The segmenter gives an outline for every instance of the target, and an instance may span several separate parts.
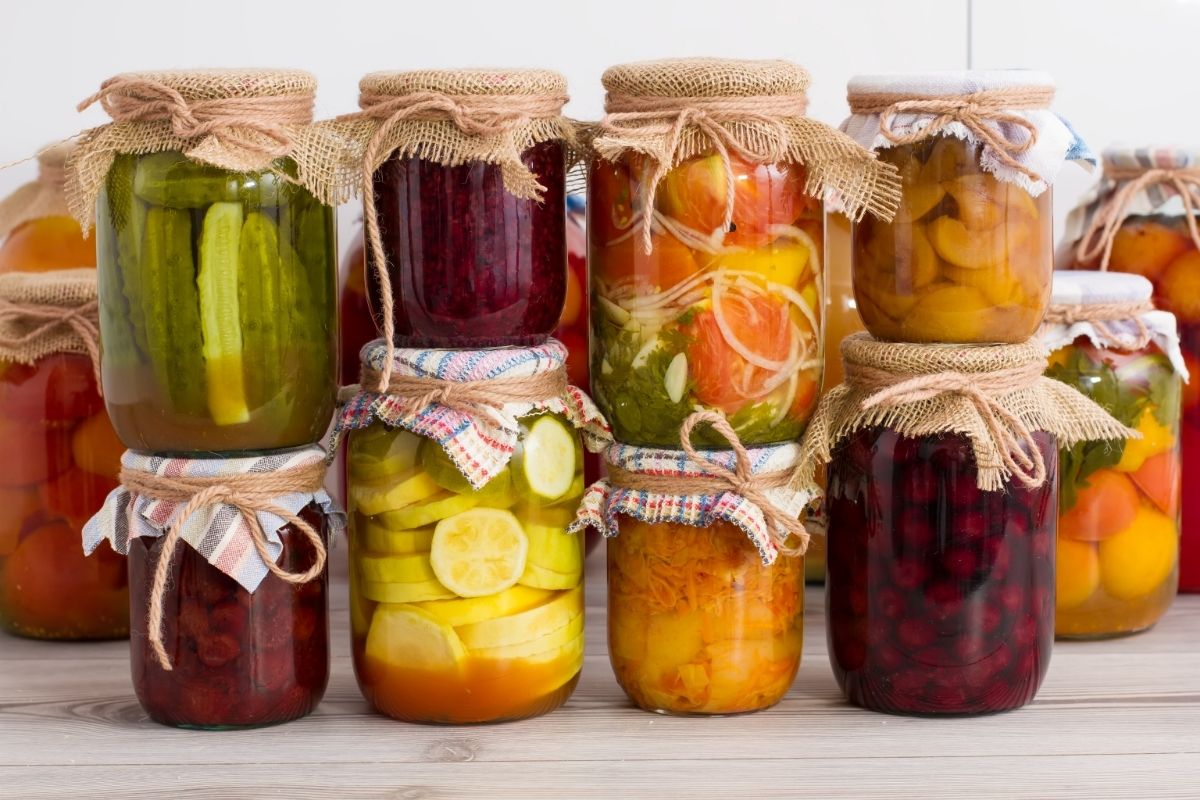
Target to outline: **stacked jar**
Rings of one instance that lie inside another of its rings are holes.
[[[329,146],[311,120],[315,80],[304,72],[231,70],[123,74],[110,79],[84,105],[99,101],[114,122],[85,132],[68,166],[68,195],[76,218],[96,228],[103,397],[126,453],[121,458],[120,485],[84,529],[85,551],[109,543],[129,560],[133,679],[138,699],[153,720],[174,726],[217,729],[260,726],[295,719],[312,711],[326,690],[329,664],[326,546],[339,521],[324,490],[325,450],[317,444],[329,428],[336,399],[336,312],[333,210],[315,195],[328,193],[319,181],[318,158]]]
[[[900,172],[903,196],[894,220],[864,219],[851,233],[855,302],[867,330],[842,342],[847,383],[827,395],[811,431],[809,452],[816,461],[828,461],[826,508],[828,516],[827,624],[833,668],[848,700],[869,709],[904,713],[959,714],[1013,709],[1031,700],[1047,668],[1054,626],[1053,544],[1057,510],[1057,447],[1103,433],[1119,438],[1126,430],[1076,392],[1071,396],[1041,377],[1045,362],[1033,338],[1049,302],[1052,261],[1050,185],[1062,164],[1087,149],[1049,108],[1054,84],[1038,72],[987,72],[857,77],[848,86],[852,115],[842,129]]]
[[[1141,438],[1119,442],[1081,443],[1060,451],[1060,513],[1057,552],[1056,633],[1061,638],[1103,638],[1146,630],[1164,614],[1175,597],[1178,579],[1181,470],[1179,441],[1181,389],[1187,377],[1174,315],[1151,307],[1152,283],[1139,276],[1127,274],[1055,272],[1051,305],[1039,337],[1051,353],[1047,375],[1078,389],[1100,404],[1121,423],[1141,433]]]
[[[381,338],[361,349],[361,381],[340,422],[348,432],[348,501],[351,514],[351,607],[354,665],[360,688],[377,711],[415,722],[476,723],[517,719],[550,712],[570,698],[583,663],[583,549],[579,538],[566,533],[584,489],[582,442],[598,450],[608,438],[608,426],[585,394],[568,383],[565,346],[551,337],[570,298],[566,238],[565,177],[577,151],[574,125],[561,114],[567,99],[565,78],[545,70],[435,70],[370,74],[360,81],[360,112],[341,119],[364,197],[367,297]]]
[[[126,637],[129,627],[128,594],[124,560],[109,548],[87,560],[79,547],[80,530],[115,485],[122,450],[109,422],[98,387],[98,368],[95,251],[67,210],[62,178],[68,146],[55,146],[38,155],[39,177],[0,202],[0,415],[0,446],[15,456],[6,459],[0,469],[0,626],[17,635],[48,639],[105,639]]]
[[[593,525],[608,538],[609,651],[618,682],[637,706],[665,714],[729,714],[765,709],[785,696],[799,666],[802,636],[804,531],[797,519],[807,497],[789,485],[798,464],[798,440],[814,409],[821,383],[824,280],[822,194],[827,188],[842,191],[850,214],[890,213],[895,200],[895,174],[846,137],[804,117],[809,76],[801,67],[784,61],[678,60],[616,66],[605,72],[606,112],[592,136],[587,228],[592,307],[592,387],[618,441],[604,454],[609,478],[590,489],[577,525]]]
[[[1064,266],[1077,269],[1109,270],[1139,274],[1152,282],[1155,305],[1176,315],[1184,361],[1192,372],[1200,365],[1200,153],[1167,146],[1107,149],[1103,155],[1103,179],[1069,216],[1065,241],[1071,245],[1061,258]],[[1183,464],[1182,518],[1179,586],[1182,591],[1200,592],[1200,493],[1200,395],[1193,388],[1184,392],[1182,419],[1179,435]],[[1159,432],[1149,428],[1141,433],[1152,437]]]

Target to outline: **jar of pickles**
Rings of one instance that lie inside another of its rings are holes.
[[[348,406],[342,421],[348,429],[348,494],[351,513],[351,612],[355,670],[362,692],[378,711],[399,719],[422,722],[473,723],[517,719],[547,713],[565,702],[576,685],[583,658],[582,540],[566,533],[583,491],[581,432],[595,447],[607,438],[607,427],[586,396],[566,383],[564,346],[553,340],[537,347],[473,351],[396,349],[388,394],[370,391],[390,349],[380,340],[364,348],[363,390]]]
[[[805,441],[806,459],[827,463],[828,522],[827,615],[830,658],[840,686],[851,703],[880,712],[925,714],[971,714],[1013,709],[1031,701],[1046,671],[1054,633],[1054,536],[1057,513],[1057,449],[1093,436],[1120,440],[1129,431],[1074,389],[1040,376],[1046,362],[1037,343],[987,348],[883,343],[858,333],[843,342],[846,383],[827,394]]]
[[[1065,240],[1071,245],[1062,258],[1065,266],[1135,273],[1152,281],[1154,305],[1174,314],[1178,322],[1183,358],[1190,372],[1200,368],[1200,244],[1200,216],[1196,199],[1200,192],[1200,154],[1175,148],[1118,148],[1105,151],[1103,158],[1103,180],[1068,218]],[[1200,392],[1190,388],[1183,393],[1183,409],[1179,437],[1182,454],[1182,520],[1179,586],[1183,591],[1200,591],[1200,504]]]
[[[325,474],[325,451],[314,446],[266,455],[228,459],[175,459],[127,452],[123,459],[123,483],[84,530],[85,551],[107,542],[129,557],[130,606],[133,622],[132,677],[139,702],[153,720],[170,726],[207,729],[247,728],[281,723],[307,715],[319,703],[328,682],[329,650],[327,542],[342,524],[322,486]],[[204,490],[211,501],[194,508],[193,496]]]
[[[403,346],[472,347],[540,344],[556,327],[567,288],[565,229],[565,174],[575,148],[573,125],[561,115],[567,99],[565,78],[552,71],[462,69],[372,73],[360,81],[360,113],[344,117],[348,139],[361,145],[351,169],[362,174],[369,269],[368,292],[380,332]],[[386,301],[380,293],[382,279],[391,286]]]
[[[746,445],[791,441],[801,433],[816,404],[821,381],[824,291],[822,190],[843,189],[852,216],[869,209],[888,217],[895,201],[895,174],[840,134],[804,117],[808,72],[790,62],[681,60],[622,65],[605,71],[606,113],[592,140],[587,227],[592,285],[592,386],[598,404],[610,419],[617,439],[628,444],[678,448],[681,422],[698,408],[722,412]],[[701,430],[699,442],[724,444],[711,430]]]
[[[796,444],[728,451],[676,451],[615,444],[604,454],[609,477],[590,488],[575,527],[597,527],[608,539],[608,620],[610,660],[618,682],[633,703],[646,710],[679,715],[718,715],[751,712],[770,707],[784,698],[797,672],[802,651],[804,590],[803,549],[808,540],[796,519],[806,498],[785,486],[794,471],[799,448]],[[731,434],[728,424],[715,413],[699,412],[706,421]],[[729,480],[735,474],[748,478],[753,489]]]
[[[50,639],[104,639],[125,637],[128,632],[128,595],[124,561],[107,546],[94,559],[85,559],[78,543],[81,528],[116,483],[122,449],[105,414],[96,379],[96,279],[94,253],[66,211],[61,178],[64,149],[55,147],[39,156],[39,180],[21,187],[0,206],[0,235],[7,235],[0,247],[0,448],[10,455],[0,465],[0,627],[18,635]]]
[[[1080,390],[1141,436],[1113,446],[1111,442],[1081,442],[1060,452],[1060,510],[1057,558],[1057,635],[1066,638],[1099,638],[1135,632],[1149,628],[1164,614],[1177,592],[1181,473],[1179,436],[1181,389],[1186,370],[1179,347],[1174,315],[1150,306],[1152,285],[1142,277],[1127,274],[1056,272],[1051,306],[1040,338],[1052,352],[1047,375]]]
[[[867,218],[854,228],[853,245],[855,296],[867,330],[880,339],[911,342],[1012,343],[1025,341],[1036,333],[1049,300],[1053,250],[1050,186],[1065,159],[1081,157],[1087,148],[1049,107],[1055,88],[1048,75],[1023,71],[861,76],[849,82],[848,97],[853,115],[842,128],[900,171],[903,199],[894,220],[887,222]]]
[[[314,79],[303,72],[212,71],[129,74],[110,79],[97,96],[115,122],[86,133],[72,164],[74,212],[83,220],[95,216],[100,277],[100,305],[105,399],[119,437],[131,449],[168,453],[248,451],[308,445],[323,436],[332,417],[336,388],[336,269],[332,210],[315,197],[319,178],[313,162],[323,147],[311,124]],[[206,124],[195,124],[191,104],[203,104]],[[179,102],[155,102],[164,95]]]

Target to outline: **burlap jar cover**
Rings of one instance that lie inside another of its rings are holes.
[[[450,69],[407,72],[375,72],[359,81],[359,111],[336,118],[330,125],[346,146],[327,165],[322,181],[335,188],[335,197],[361,190],[363,201],[363,226],[369,260],[378,273],[383,337],[389,348],[394,337],[393,301],[371,178],[392,155],[402,158],[417,157],[450,167],[477,162],[499,166],[506,190],[523,199],[540,199],[544,188],[520,157],[529,148],[546,141],[561,141],[572,161],[578,150],[574,124],[561,114],[568,100],[566,77],[544,69]],[[391,358],[386,358],[376,388],[383,390],[391,370]]]
[[[603,452],[608,475],[588,488],[569,531],[577,533],[590,525],[608,539],[619,534],[619,514],[651,524],[674,523],[705,528],[724,520],[742,530],[755,546],[765,566],[773,565],[780,554],[790,556],[804,555],[810,539],[799,517],[811,494],[796,487],[802,448],[793,443],[746,449],[722,414],[701,410],[688,417],[680,428],[682,451],[614,444]],[[730,443],[731,450],[698,450],[692,445],[691,433],[698,424],[707,424]]]
[[[1181,349],[1177,323],[1172,313],[1155,309],[1151,300],[1153,285],[1146,279],[1134,274],[1055,271],[1051,302],[1037,338],[1052,352],[1066,346],[1083,336],[1097,348],[1127,352],[1141,350],[1153,343],[1170,361],[1174,369],[1187,381],[1188,371]]]
[[[644,208],[651,208],[659,183],[673,167],[694,156],[715,152],[722,158],[730,190],[726,194],[725,229],[732,219],[734,198],[731,154],[751,164],[795,163],[807,169],[806,192],[817,197],[828,189],[838,192],[847,214],[856,219],[868,211],[889,220],[900,203],[899,182],[895,170],[836,130],[806,117],[809,74],[801,66],[782,60],[677,59],[620,65],[607,69],[601,80],[607,92],[604,117],[586,131],[591,149],[603,159],[616,160],[629,152],[648,158],[652,172],[645,186]],[[649,213],[642,219],[643,243],[649,253],[654,219]]]
[[[1063,119],[1049,109],[1056,89],[1051,77],[1042,72],[1020,70],[860,75],[849,81],[847,98],[852,114],[841,128],[859,144],[874,151],[920,142],[938,136],[950,136],[981,146],[981,167],[999,179],[1019,186],[1036,198],[1051,184],[1066,161],[1094,164],[1096,160],[1087,145]]]
[[[1200,251],[1200,153],[1174,148],[1113,148],[1103,152],[1103,179],[1068,216],[1064,240],[1068,248],[1059,255],[1061,266],[1079,266],[1104,270],[1108,268],[1116,235],[1128,217],[1158,214],[1183,218],[1193,245]]]
[[[0,201],[0,240],[6,238],[11,232],[24,223],[35,219],[70,216],[64,191],[66,162],[72,150],[72,145],[64,142],[46,148],[37,154],[38,172],[36,179],[17,188],[12,194]]]
[[[607,421],[583,391],[568,384],[565,365],[567,352],[562,344],[553,339],[535,347],[501,347],[479,350],[396,348],[383,339],[368,343],[362,350],[362,378],[359,386],[347,387],[346,404],[336,424],[333,439],[335,448],[346,431],[364,429],[377,420],[392,428],[401,428],[438,444],[474,489],[480,489],[507,467],[520,436],[520,418],[539,413],[556,413],[581,432],[585,447],[598,453],[613,441]],[[384,391],[377,391],[387,360],[391,359]]]
[[[30,365],[42,358],[57,353],[77,353],[86,355],[91,359],[98,389],[100,353],[96,271],[92,267],[39,273],[8,273],[0,276],[0,360]]]
[[[120,74],[103,82],[99,91],[79,104],[80,111],[98,101],[114,122],[84,131],[67,163],[67,201],[72,214],[87,229],[92,225],[96,199],[116,155],[178,151],[191,160],[235,172],[271,171],[299,184],[330,205],[339,198],[330,171],[344,145],[334,128],[312,123],[316,80],[311,74],[297,70],[232,69],[226,70],[185,70]],[[283,168],[283,158],[295,163],[295,176]]]
[[[863,332],[846,338],[842,345],[846,382],[830,391],[819,406],[804,439],[799,484],[815,493],[814,466],[830,462],[834,448],[843,438],[860,429],[881,426],[907,437],[919,438],[946,433],[962,434],[970,441],[978,474],[977,487],[986,491],[1000,491],[1012,480],[1030,487],[1040,486],[1048,478],[1045,464],[1031,432],[1040,430],[1054,435],[1061,448],[1082,441],[1121,440],[1140,437],[1072,387],[1043,376],[1046,365],[1045,353],[1036,340],[1016,345],[976,346],[879,342]]]
[[[299,516],[304,508],[315,503],[327,519],[332,537],[344,528],[344,519],[323,487],[327,469],[325,449],[316,445],[298,450],[238,458],[218,459],[171,458],[127,451],[122,457],[121,483],[83,530],[83,550],[89,555],[105,540],[121,555],[127,555],[132,537],[166,537],[158,558],[151,586],[148,627],[151,647],[164,671],[172,668],[162,640],[164,609],[174,552],[180,541],[200,553],[207,562],[252,594],[270,573],[293,585],[317,579],[325,569],[328,554],[321,533]],[[281,529],[292,525],[297,535],[306,537],[317,554],[311,567],[302,573],[291,573],[276,565],[283,551]]]

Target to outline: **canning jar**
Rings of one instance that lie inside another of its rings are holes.
[[[305,446],[320,439],[331,421],[336,394],[336,271],[333,209],[321,202],[337,196],[330,157],[340,139],[330,130],[312,125],[313,77],[305,72],[264,70],[203,70],[121,74],[109,79],[84,105],[99,102],[114,122],[84,132],[67,169],[73,215],[86,225],[96,224],[105,401],[117,433],[127,448],[173,454],[253,451]]]
[[[583,658],[583,540],[565,532],[583,492],[583,453],[578,428],[604,435],[603,422],[581,393],[548,391],[543,402],[527,402],[552,374],[564,379],[566,350],[554,341],[535,348],[500,348],[476,352],[397,349],[395,371],[407,379],[452,381],[469,394],[430,401],[414,382],[409,393],[390,395],[366,392],[350,403],[342,422],[348,429],[348,503],[351,513],[350,549],[352,642],[356,674],[363,693],[378,711],[401,720],[446,723],[475,723],[518,719],[550,712],[568,699],[577,682]],[[515,380],[525,399],[484,407],[467,396],[476,389],[496,399],[516,391]],[[381,339],[364,350],[364,362],[377,369],[387,350]],[[364,388],[373,385],[364,373]]]
[[[129,558],[132,679],[138,701],[152,720],[170,726],[204,729],[236,729],[278,724],[308,715],[322,699],[328,680],[330,658],[326,553],[329,540],[341,525],[323,488],[324,450],[311,447],[227,460],[174,459],[130,453],[125,456],[124,467],[140,472],[136,485],[117,490],[84,532],[87,549],[106,539]],[[257,523],[249,527],[241,517],[241,507],[225,503],[229,481],[253,494],[247,482],[266,476],[294,490],[266,502],[243,499]],[[170,483],[179,476],[189,477],[203,487],[217,487],[217,499],[183,519],[178,494],[154,494],[167,486],[177,491],[185,487]],[[291,474],[298,469],[307,473],[300,479]]]
[[[1078,391],[1041,375],[1047,364],[1039,342],[987,347],[888,343],[857,333],[842,343],[846,382],[825,396],[805,443],[801,486],[819,463],[827,462],[826,506],[828,533],[826,588],[829,651],[836,678],[849,702],[872,710],[918,714],[972,714],[1014,709],[1031,701],[1045,673],[1054,636],[1054,565],[1058,483],[1057,450],[1092,437],[1119,440],[1131,432]]]
[[[821,382],[824,300],[822,189],[843,178],[851,214],[868,209],[888,215],[887,190],[895,190],[895,176],[841,134],[802,118],[808,72],[788,62],[679,60],[622,65],[605,72],[606,115],[597,128],[590,167],[587,228],[592,300],[592,388],[619,441],[646,446],[679,447],[679,425],[697,408],[723,412],[745,445],[793,440],[801,434],[815,406]],[[696,123],[711,102],[723,104],[719,132]],[[762,139],[774,141],[774,158],[754,156]],[[799,139],[817,136],[823,148],[798,147]],[[836,165],[824,161],[826,149],[846,159]],[[708,430],[698,436],[705,445],[721,441]],[[857,165],[853,175],[841,174],[852,161]],[[681,125],[680,136],[669,136],[673,124]],[[662,109],[652,112],[637,111],[649,104]]]
[[[1179,191],[1200,192],[1200,155],[1180,148],[1111,148],[1103,153],[1103,180],[1068,217],[1065,240],[1071,245],[1062,258],[1065,265],[1078,269],[1107,269],[1141,275],[1152,282],[1154,305],[1174,314],[1177,320],[1183,358],[1190,374],[1200,368],[1200,245],[1195,226],[1200,223],[1195,200],[1185,205]],[[1182,518],[1179,587],[1184,591],[1200,591],[1200,475],[1200,393],[1194,380],[1184,391],[1179,440],[1182,454]]]
[[[560,115],[567,99],[565,77],[546,70],[462,70],[373,73],[359,83],[363,138],[381,143],[369,187],[365,185],[367,226],[377,225],[383,251],[368,253],[368,293],[380,333],[404,346],[469,347],[539,344],[555,330],[567,290],[565,175],[574,143],[573,126]],[[386,302],[379,293],[386,288],[391,295]]]
[[[96,312],[88,306],[96,301],[95,253],[75,221],[67,216],[62,184],[62,165],[70,150],[58,146],[39,155],[39,179],[19,188],[0,208],[0,341],[0,449],[10,455],[0,463],[0,627],[18,635],[50,639],[111,639],[128,635],[128,595],[124,561],[107,546],[92,559],[85,559],[79,545],[80,529],[115,485],[123,448],[113,432],[96,385],[96,365],[88,350],[95,345]]]
[[[1057,568],[1057,633],[1060,638],[1098,638],[1136,632],[1150,627],[1163,615],[1175,597],[1178,575],[1181,470],[1179,428],[1183,364],[1173,314],[1150,310],[1151,284],[1139,276],[1108,273],[1057,272],[1054,277],[1054,297],[1040,338],[1052,352],[1047,375],[1080,390],[1141,436],[1113,446],[1113,442],[1081,443],[1061,451],[1060,509]]]
[[[1049,300],[1053,256],[1051,184],[1065,158],[1079,146],[1072,132],[1049,108],[1055,87],[1047,75],[1021,71],[908,76],[859,76],[849,83],[849,99],[853,115],[843,126],[857,141],[877,151],[878,158],[897,167],[903,184],[900,208],[891,223],[865,218],[853,229],[854,293],[867,330],[880,339],[911,342],[1019,343],[1035,335]]]

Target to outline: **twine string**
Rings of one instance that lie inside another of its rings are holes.
[[[1082,322],[1090,324],[1100,339],[1108,345],[1118,349],[1137,350],[1145,348],[1152,341],[1152,334],[1141,315],[1155,308],[1149,300],[1137,302],[1066,305],[1052,305],[1046,312],[1045,323],[1052,324],[1071,325]],[[1133,323],[1136,333],[1131,337],[1117,330],[1112,323],[1120,321]]]
[[[78,306],[70,307],[36,304],[20,304],[0,298],[0,323],[31,326],[23,335],[5,341],[6,345],[15,348],[26,346],[62,327],[70,329],[84,346],[91,362],[98,392],[101,386],[98,314],[98,301],[93,300]]]
[[[1200,250],[1200,167],[1183,167],[1185,168],[1108,169],[1105,176],[1118,182],[1119,186],[1099,207],[1085,232],[1076,245],[1076,260],[1080,263],[1088,263],[1099,257],[1099,269],[1105,271],[1109,265],[1116,235],[1124,222],[1131,214],[1132,204],[1136,198],[1151,187],[1157,185],[1171,186],[1177,193],[1184,207],[1184,216],[1193,245]]]

